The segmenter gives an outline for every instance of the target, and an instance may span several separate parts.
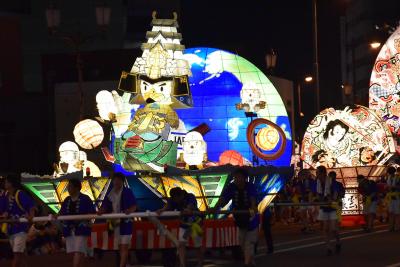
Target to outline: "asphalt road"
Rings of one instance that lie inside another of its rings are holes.
[[[342,230],[342,252],[338,255],[326,256],[326,252],[321,233],[318,231],[312,234],[301,234],[298,226],[278,226],[273,227],[273,231],[275,242],[275,253],[267,255],[263,240],[261,240],[256,260],[257,266],[277,266],[282,267],[286,266],[307,267],[321,266],[325,267],[336,266],[389,267],[393,267],[400,266],[400,232],[391,233],[387,231],[387,225],[380,225],[371,233],[365,233],[361,230],[356,228],[348,228]],[[67,267],[71,266],[70,258],[64,254],[46,256],[33,256],[29,257],[29,267]],[[205,267],[224,266],[236,267],[243,266],[240,261],[234,261],[230,251],[226,251],[222,254],[214,250],[208,253],[205,258]],[[84,267],[115,267],[115,257],[113,253],[107,253],[102,260],[87,260]],[[160,257],[158,252],[154,252],[152,264],[142,266],[160,266]],[[6,267],[11,266],[9,262],[5,261],[0,261],[0,267]],[[194,255],[190,252],[192,258],[187,267],[195,266]]]
[[[342,252],[338,255],[326,256],[326,249],[321,234],[317,232],[311,235],[298,235],[298,228],[294,227],[286,232],[276,233],[275,253],[270,255],[265,255],[265,249],[260,250],[256,260],[257,266],[277,266],[281,267],[288,266],[326,267],[335,266],[345,266],[382,267],[389,266],[391,267],[400,266],[400,232],[390,233],[385,225],[380,225],[371,233],[365,233],[358,229],[343,229],[342,234]],[[222,264],[209,266],[241,266],[240,264],[234,265],[227,262]]]

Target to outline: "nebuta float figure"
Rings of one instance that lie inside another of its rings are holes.
[[[163,172],[165,165],[175,166],[177,157],[177,143],[168,139],[171,129],[178,129],[179,119],[174,109],[179,108],[187,108],[192,106],[192,99],[189,88],[188,77],[191,73],[189,63],[183,57],[184,46],[179,43],[182,37],[177,31],[178,26],[176,12],[173,19],[158,19],[153,11],[152,30],[146,33],[147,42],[142,45],[143,55],[137,58],[130,72],[123,72],[120,79],[119,90],[131,93],[130,103],[144,105],[136,111],[129,128],[120,138],[116,138],[114,145],[114,154],[116,162],[121,164],[125,170],[134,171],[140,171]]]

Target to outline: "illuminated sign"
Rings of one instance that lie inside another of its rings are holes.
[[[304,168],[315,168],[320,165],[330,168],[372,165],[383,165],[395,152],[394,142],[390,132],[386,124],[380,119],[376,113],[369,109],[361,106],[346,107],[344,110],[337,110],[330,108],[323,111],[312,120],[305,133],[302,145],[301,156],[304,162]]]
[[[398,28],[388,39],[381,49],[376,59],[371,75],[369,93],[369,107],[375,110],[380,117],[385,120],[391,131],[396,135],[400,135],[400,65],[400,28]]]

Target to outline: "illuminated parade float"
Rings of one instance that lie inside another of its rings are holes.
[[[400,88],[400,28],[396,28],[398,29],[393,33],[382,47],[376,59],[371,75],[369,93],[369,107],[375,110],[378,115],[386,122],[392,132],[396,137],[400,136],[400,94],[399,96]]]
[[[335,171],[337,174],[337,180],[344,185],[346,192],[343,202],[342,213],[344,219],[344,223],[348,223],[348,219],[356,223],[362,219],[362,199],[358,192],[358,188],[357,175],[363,175],[369,179],[376,180],[385,175],[386,169],[384,165],[395,153],[395,144],[389,128],[374,111],[365,107],[356,105],[346,107],[342,110],[336,110],[332,108],[326,109],[322,111],[312,120],[307,129],[303,139],[301,152],[304,168],[312,168],[314,175],[316,167],[321,166],[325,166],[330,171]]]
[[[373,110],[361,106],[355,105],[346,107],[344,110],[337,110],[330,108],[323,111],[314,118],[308,127],[304,136],[302,147],[302,155],[305,168],[315,168],[321,165],[330,168],[351,167],[371,165],[383,165],[395,152],[395,148],[393,138],[388,127]]]
[[[130,71],[123,71],[117,87],[113,91],[101,90],[95,95],[99,117],[78,122],[73,130],[75,142],[67,141],[59,147],[60,161],[54,165],[54,174],[46,177],[33,177],[24,174],[24,185],[55,212],[59,210],[59,203],[65,199],[68,179],[78,177],[83,180],[83,191],[99,205],[110,186],[109,173],[102,170],[87,158],[85,150],[100,150],[115,171],[123,172],[127,177],[127,183],[138,199],[140,210],[154,210],[163,206],[171,188],[180,187],[196,196],[201,211],[214,206],[224,188],[231,180],[230,174],[235,166],[245,166],[249,169],[250,179],[257,187],[259,194],[259,211],[263,212],[292,173],[289,167],[292,151],[292,136],[290,122],[284,105],[277,91],[265,75],[254,65],[238,55],[218,49],[202,47],[186,49],[181,43],[182,36],[177,30],[178,26],[176,13],[172,19],[159,19],[153,12],[152,29],[146,33],[147,42],[142,44],[142,55],[136,59]],[[205,247],[224,247],[238,245],[238,232],[230,218],[219,220],[205,220]],[[141,221],[136,223],[132,247],[147,249],[171,247],[172,243],[157,235],[155,227],[147,221]],[[106,249],[116,248],[104,224],[95,224],[90,246]],[[168,222],[168,226],[175,235],[180,222]],[[111,129],[110,138],[104,136],[107,129]]]
[[[358,185],[356,177],[361,174],[370,179],[376,180],[385,175],[389,159],[399,151],[398,143],[400,132],[399,120],[400,116],[399,96],[400,88],[400,65],[399,61],[400,49],[400,29],[398,28],[389,38],[378,55],[372,70],[369,92],[369,108],[355,105],[347,107],[343,110],[327,109],[323,111],[314,118],[308,127],[303,140],[301,154],[304,168],[314,169],[320,165],[324,166],[336,172],[338,179],[346,187],[346,194],[343,204],[343,215],[362,215],[362,200],[357,189]]]
[[[196,196],[200,212],[214,207],[224,189],[232,180],[231,173],[237,165],[249,170],[249,181],[255,184],[258,192],[259,212],[263,213],[287,180],[293,177],[291,165],[293,145],[291,127],[286,109],[279,94],[266,75],[250,62],[236,54],[215,48],[197,47],[187,49],[181,44],[182,36],[178,31],[177,14],[171,19],[159,19],[154,11],[151,23],[152,29],[146,33],[146,42],[141,45],[142,55],[136,58],[130,70],[123,71],[115,88],[101,88],[92,101],[97,105],[98,117],[82,120],[76,124],[72,131],[75,142],[67,141],[59,146],[59,162],[54,165],[54,174],[40,177],[22,173],[24,186],[55,213],[59,211],[61,202],[68,196],[67,187],[69,178],[78,178],[82,180],[82,192],[86,194],[99,206],[110,188],[112,172],[123,172],[127,178],[127,185],[135,194],[141,211],[157,210],[164,205],[172,188],[179,187]],[[343,222],[361,223],[363,201],[358,191],[357,175],[363,175],[370,179],[376,180],[385,174],[388,162],[396,152],[400,131],[399,116],[400,66],[400,31],[398,28],[388,40],[377,57],[371,77],[369,108],[357,105],[348,106],[343,109],[328,108],[320,112],[309,124],[302,141],[300,155],[295,159],[302,162],[301,168],[310,169],[313,174],[319,165],[337,173],[337,179],[345,188],[342,210]],[[208,216],[204,223],[203,245],[208,248],[238,246],[238,231],[231,218],[218,214],[218,220],[213,216]],[[137,218],[131,245],[138,249],[158,249],[174,247],[173,241],[158,233],[154,224],[144,219]],[[95,222],[90,242],[91,247],[103,249],[117,249],[117,244],[105,223]],[[96,150],[103,156],[109,166],[104,171],[88,157],[90,150]],[[178,236],[179,221],[164,221],[172,235]]]

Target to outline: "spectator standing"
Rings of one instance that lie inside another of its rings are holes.
[[[6,213],[7,207],[7,196],[6,191],[4,187],[4,178],[3,180],[0,176],[0,219]],[[3,237],[7,234],[7,224],[5,223],[0,223],[0,236]]]
[[[396,169],[392,166],[388,168],[387,173],[387,196],[388,202],[389,224],[389,230],[393,232],[394,231],[396,231],[399,224],[400,208],[400,178],[396,174]]]
[[[273,215],[270,207],[267,207],[263,213],[262,224],[264,236],[266,242],[267,248],[267,252],[268,254],[272,254],[274,251],[273,239],[272,234],[272,221]]]
[[[334,207],[336,208],[337,220],[336,229],[334,229],[334,234],[336,241],[336,252],[339,253],[341,248],[340,234],[339,231],[342,217],[343,199],[345,196],[345,189],[342,183],[338,182],[336,178],[337,178],[337,176],[336,172],[332,171],[328,174],[329,177],[332,181],[332,187],[334,192],[336,192],[336,199],[331,200],[334,202]]]
[[[21,190],[21,177],[18,175],[8,175],[5,180],[5,188],[7,193],[5,214],[2,216],[11,219],[17,219],[24,217],[31,221],[34,216],[36,208],[32,198],[25,192]],[[29,223],[13,223],[7,225],[7,232],[12,250],[14,255],[12,263],[12,267],[27,266],[25,254],[26,250],[27,232],[29,228]]]
[[[12,252],[10,246],[7,242],[8,241],[7,234],[7,223],[0,223],[0,260],[4,258],[7,259],[11,259],[12,257]],[[6,191],[4,187],[5,179],[2,177],[0,177],[0,219],[4,219],[6,215],[7,203],[7,196]]]
[[[135,196],[129,188],[125,187],[126,181],[125,176],[121,173],[115,173],[112,180],[113,186],[112,190],[107,194],[100,209],[98,213],[100,214],[107,213],[124,213],[129,214],[135,212],[137,209],[137,205]],[[120,256],[119,265],[121,267],[125,267],[127,264],[129,253],[129,249],[131,242],[133,230],[133,218],[129,218],[127,219],[123,219],[111,220],[109,223],[109,229],[113,232],[115,237],[114,240],[117,240],[119,247],[119,252]]]
[[[337,232],[337,204],[331,204],[326,206],[321,206],[318,218],[322,223],[325,236],[325,241],[327,249],[327,255],[332,255],[333,251],[331,244],[331,239],[338,237]],[[319,196],[321,202],[325,202],[332,203],[336,202],[338,198],[338,194],[337,189],[334,182],[332,182],[332,178],[328,177],[326,168],[323,166],[318,166],[316,174],[317,176],[317,192]],[[341,244],[336,239],[336,244],[335,249],[336,253],[339,253],[341,249]]]
[[[72,221],[67,221],[63,222],[63,233],[66,243],[66,252],[73,255],[73,267],[83,267],[83,261],[87,251],[87,241],[88,237],[91,233],[90,221],[85,220],[79,221],[74,220]],[[70,179],[67,187],[69,195],[64,201],[59,212],[59,215],[72,215],[95,214],[95,208],[90,197],[80,192],[81,188],[81,181],[77,179]]]
[[[242,168],[238,168],[233,173],[233,183],[229,184],[224,190],[214,209],[225,206],[228,202],[232,200],[232,205],[233,211],[237,210],[242,211],[250,211],[247,213],[235,213],[233,214],[236,224],[239,229],[239,239],[240,245],[244,253],[245,266],[255,266],[254,259],[255,246],[257,242],[258,238],[259,217],[257,207],[257,202],[256,200],[257,194],[255,186],[247,181],[248,177],[248,174],[246,170]]]
[[[388,209],[387,211],[388,205],[386,195],[387,182],[385,176],[382,176],[377,182],[377,188],[378,192],[377,199],[378,199],[377,204],[376,218],[382,223],[388,221]]]
[[[364,175],[357,175],[358,187],[358,192],[362,195],[363,201],[363,211],[365,219],[365,224],[366,222],[365,228],[366,232],[371,232],[373,229],[373,225],[376,213],[377,207],[377,203],[378,197],[377,199],[378,189],[376,181],[366,179]]]
[[[300,193],[300,199],[301,203],[309,203],[313,202],[315,194],[315,183],[309,170],[304,169],[299,172],[299,179],[298,186]],[[313,211],[314,207],[310,205],[305,206],[300,206],[300,217],[303,228],[300,230],[304,233],[310,232],[312,230],[310,227],[310,222],[313,215]]]
[[[156,212],[160,214],[164,211],[180,211],[188,214],[181,216],[181,222],[179,230],[179,243],[178,252],[180,264],[180,267],[186,267],[186,247],[188,243],[190,237],[192,237],[193,242],[194,246],[197,250],[197,259],[198,261],[197,266],[203,266],[203,258],[204,250],[202,244],[202,232],[196,232],[193,226],[200,230],[201,217],[194,215],[189,215],[194,211],[199,211],[196,198],[194,195],[183,190],[181,188],[175,187],[170,190],[170,199],[168,199],[167,204],[161,209]]]

